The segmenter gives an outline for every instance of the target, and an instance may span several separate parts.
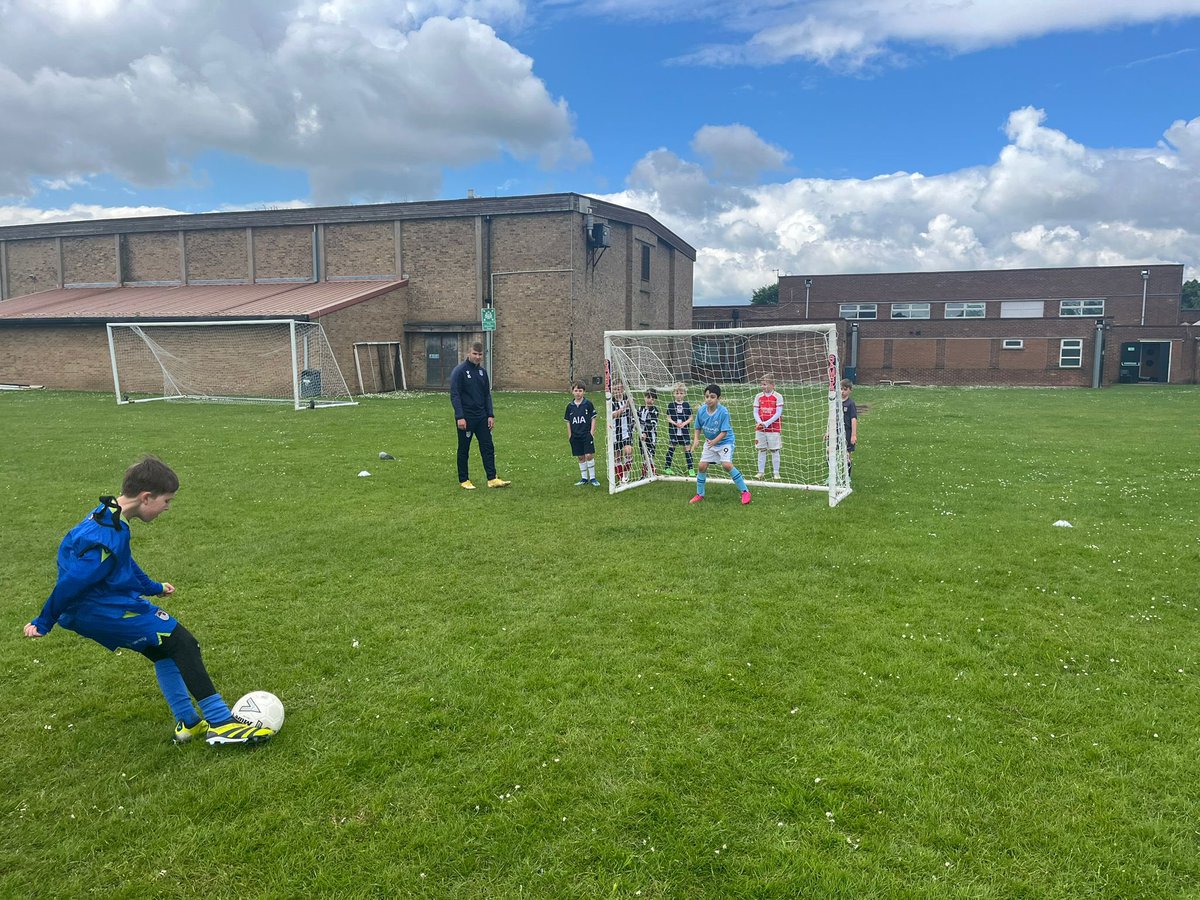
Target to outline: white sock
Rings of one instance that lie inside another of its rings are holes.
[[[588,463],[584,462],[579,462],[580,475],[581,479],[587,479]]]
[[[586,468],[585,473],[589,480],[595,480],[596,474],[594,459],[585,463]]]
[[[758,454],[758,474],[763,474],[765,470],[765,466],[767,454],[766,450],[760,450]]]
[[[773,474],[778,477],[780,473],[780,451],[772,451]]]

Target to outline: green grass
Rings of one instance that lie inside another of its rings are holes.
[[[107,396],[39,392],[0,395],[4,484],[0,736],[0,897],[815,897],[1110,898],[1199,896],[1200,617],[1196,445],[1200,389],[986,390],[863,389],[854,494],[832,511],[821,494],[761,489],[746,509],[728,485],[714,483],[703,506],[688,507],[689,485],[660,484],[617,495],[578,487],[560,416],[567,395],[499,394],[496,438],[505,491],[460,491],[454,478],[454,430],[446,396],[370,399],[356,408],[317,411],[164,404],[117,408]],[[168,607],[200,638],[211,675],[229,700],[254,688],[275,691],[287,704],[287,725],[275,742],[256,750],[171,745],[169,717],[147,662],[129,651],[114,655],[60,628],[37,643],[19,635],[51,590],[56,543],[138,454],[151,450],[176,466],[184,482],[169,514],[135,532],[135,556],[151,576],[177,585]]]

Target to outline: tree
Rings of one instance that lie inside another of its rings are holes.
[[[1200,309],[1200,280],[1194,279],[1189,281],[1184,282],[1182,292],[1182,308],[1189,309]]]
[[[753,291],[751,301],[752,305],[777,305],[779,301],[779,287],[778,282],[776,282]]]

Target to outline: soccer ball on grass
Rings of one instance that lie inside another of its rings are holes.
[[[232,711],[235,717],[249,724],[272,729],[276,734],[281,730],[285,717],[284,707],[280,699],[270,692],[258,690],[247,693],[233,705]]]

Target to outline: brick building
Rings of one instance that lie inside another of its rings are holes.
[[[783,276],[779,279],[780,302],[777,306],[697,307],[694,318],[696,328],[839,321],[843,363],[861,383],[900,382],[929,385],[1002,385],[1087,386],[1126,382],[1200,383],[1197,353],[1200,328],[1185,323],[1181,311],[1182,265],[1126,266],[882,274]]]
[[[504,389],[562,389],[571,378],[598,383],[603,373],[603,331],[610,329],[691,327],[694,248],[645,213],[575,194],[205,214],[0,227],[0,383],[38,383],[60,389],[109,390],[113,387],[104,324],[109,321],[235,318],[291,318],[322,323],[352,390],[359,390],[354,346],[372,347],[362,390],[376,389],[391,364],[402,365],[408,389],[440,389],[472,340],[485,340],[495,386]],[[495,331],[482,330],[483,310],[495,315]]]

